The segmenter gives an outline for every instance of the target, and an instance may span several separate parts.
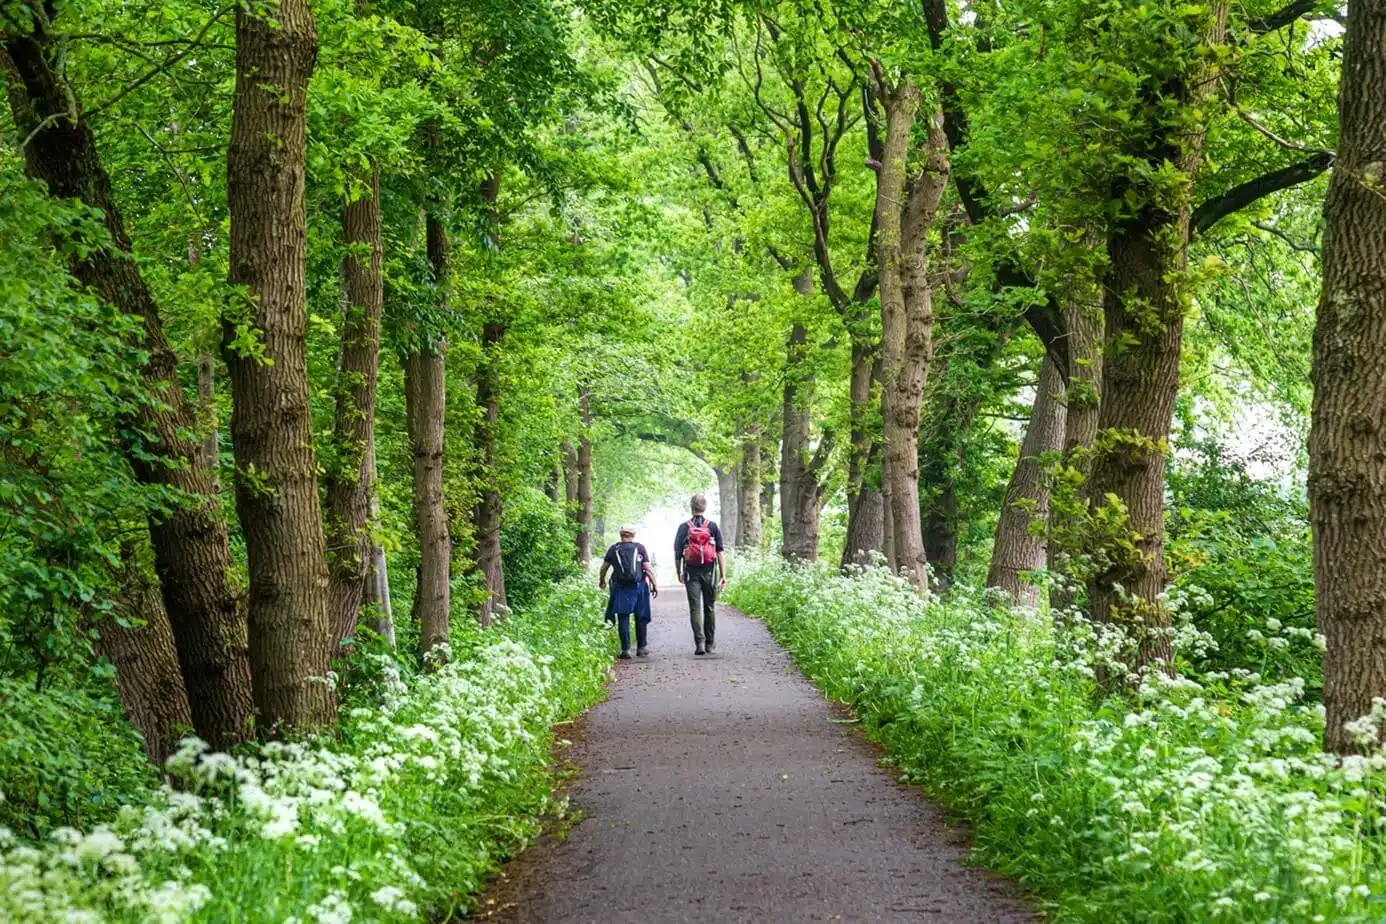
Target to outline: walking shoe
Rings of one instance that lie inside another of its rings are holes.
[[[710,641],[706,643],[705,648],[706,653],[710,655],[715,653],[716,649],[715,644]]]
[[[695,654],[700,656],[706,653],[704,648],[702,645],[698,645],[695,649]]]
[[[637,656],[642,657],[648,656],[648,648],[644,647],[639,647],[636,652]]]
[[[631,655],[628,649],[623,649],[619,654],[618,658],[623,660],[627,660],[631,659]]]

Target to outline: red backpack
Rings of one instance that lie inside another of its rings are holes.
[[[683,554],[685,564],[693,566],[703,566],[713,564],[716,560],[716,549],[708,522],[705,518],[703,525],[695,525],[695,520],[689,519],[688,524],[687,541]]]

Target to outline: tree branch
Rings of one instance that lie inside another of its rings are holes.
[[[830,429],[825,431],[813,456],[807,466],[807,471],[816,481],[820,480],[819,475],[826,465],[836,444],[836,432]]]
[[[1258,121],[1244,110],[1237,109],[1238,116],[1247,124],[1281,148],[1303,152],[1309,152],[1334,156],[1336,152],[1329,149],[1305,144],[1281,137],[1269,128]]]
[[[184,48],[173,54],[122,89],[109,99],[85,113],[86,119],[90,121],[124,97],[138,89],[159,74],[166,71],[200,47],[203,40],[212,27],[236,7],[232,4],[221,8],[208,20]]]
[[[1330,168],[1334,159],[1332,152],[1317,152],[1304,161],[1272,171],[1256,178],[1237,185],[1223,194],[1200,204],[1192,213],[1191,226],[1194,233],[1202,233],[1224,218],[1271,194],[1312,180]]]
[[[1296,21],[1324,5],[1322,0],[1294,0],[1286,6],[1264,17],[1247,22],[1247,30],[1254,34],[1263,34],[1275,31]]]
[[[1067,334],[1062,310],[1051,293],[1044,304],[1026,309],[1025,316],[1053,360],[1066,385],[1069,380],[1070,370]],[[969,132],[969,124],[956,87],[950,82],[940,82],[940,95],[944,131],[950,150],[955,152],[965,146]],[[978,225],[997,214],[987,203],[988,193],[967,171],[954,169],[953,182],[970,223]],[[932,50],[942,52],[945,34],[949,28],[947,0],[923,0],[923,11]],[[1035,288],[1035,280],[1008,255],[1000,259],[995,270],[997,285],[1002,288]]]
[[[1297,252],[1310,254],[1316,257],[1321,255],[1320,249],[1311,243],[1307,244],[1296,240],[1286,233],[1273,225],[1260,222],[1251,222],[1253,226],[1262,231],[1278,238],[1293,250]]]

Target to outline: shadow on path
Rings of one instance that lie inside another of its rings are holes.
[[[608,699],[586,715],[585,734],[570,756],[583,770],[571,802],[584,816],[563,839],[542,843],[505,868],[503,880],[485,898],[478,918],[519,924],[639,922],[1030,922],[1038,920],[1011,883],[962,864],[967,853],[966,833],[877,766],[870,747],[802,676],[761,624],[719,604],[716,656],[694,657],[683,590],[674,585],[656,601],[650,636],[651,657],[618,663]]]

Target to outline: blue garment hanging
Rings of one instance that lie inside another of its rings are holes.
[[[607,622],[614,622],[616,613],[634,613],[638,623],[647,623],[652,620],[651,597],[647,581],[642,578],[636,585],[628,587],[611,586],[605,617]]]

